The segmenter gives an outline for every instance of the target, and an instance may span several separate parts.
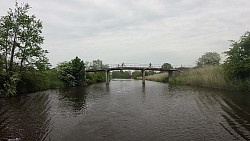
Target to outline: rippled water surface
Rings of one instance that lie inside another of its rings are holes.
[[[78,88],[74,88],[59,90],[52,90],[6,99],[0,99],[0,140],[18,137],[25,141],[40,140],[70,141],[89,140],[122,140],[120,141],[134,140],[154,141],[163,140],[250,140],[250,94],[238,92],[227,92],[182,86],[170,86],[167,84],[147,81],[145,86],[141,85],[141,81],[129,80],[131,81],[112,81],[108,87],[104,83]]]

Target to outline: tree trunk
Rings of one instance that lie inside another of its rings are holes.
[[[8,60],[7,62],[8,56],[8,39],[9,29],[5,29],[7,30],[6,34],[7,32],[7,35],[5,39],[5,71],[8,72]]]
[[[13,68],[14,56],[16,45],[16,34],[15,32],[13,44],[11,51],[10,65],[9,68],[10,71],[13,71]]]
[[[20,74],[22,71],[23,66],[24,58],[21,59],[20,68]]]

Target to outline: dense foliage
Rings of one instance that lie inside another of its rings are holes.
[[[133,71],[132,73],[132,77],[133,79],[137,79],[142,76],[142,72],[140,71]]]
[[[22,93],[27,93],[44,90],[49,89],[58,88],[63,87],[63,83],[58,79],[57,75],[57,71],[54,69],[49,69],[51,70],[41,71],[43,72],[37,71],[29,71],[25,73],[20,74],[20,79],[17,84],[17,91],[19,94]]]
[[[112,74],[112,78],[113,78],[116,79],[114,78],[121,79],[130,79],[131,77],[131,72],[129,71],[113,71]]]
[[[224,67],[227,73],[233,77],[235,77],[241,79],[245,79],[249,77],[250,77],[250,32],[246,32],[240,39],[241,40],[237,41],[232,40],[231,42],[232,42],[230,50],[226,52],[226,53],[228,57],[225,62],[224,65]]]
[[[87,84],[89,84],[101,82],[105,82],[106,78],[106,76],[105,72],[94,72],[90,73],[87,73],[86,77],[87,81],[86,79]],[[109,66],[102,64],[104,63],[100,60],[99,59],[95,60],[91,61],[93,62],[87,63],[86,64],[86,68],[95,69],[107,68]]]
[[[21,4],[20,7],[16,1],[15,9],[9,9],[6,16],[2,16],[0,20],[0,77],[1,75],[0,81],[0,85],[1,89],[0,92],[0,96],[9,96],[14,95],[19,92],[17,88],[20,83],[29,83],[25,81],[24,77],[31,72],[29,71],[34,71],[45,70],[49,68],[48,60],[45,56],[48,50],[44,50],[40,47],[44,40],[44,37],[41,35],[42,31],[42,22],[36,19],[35,15],[28,15],[28,12],[31,7],[27,4]],[[28,87],[33,88],[29,85]]]
[[[68,62],[64,62],[58,65],[57,67],[58,73],[58,77],[61,79],[65,86],[73,87],[74,86],[80,86],[84,85],[85,79],[85,67],[84,62],[79,58],[77,57]]]
[[[219,65],[221,59],[220,55],[216,52],[207,52],[199,58],[196,63],[198,67],[203,67],[207,65]]]
[[[16,71],[17,67],[21,72],[23,69],[23,67],[34,67],[38,69],[44,69],[48,64],[48,60],[45,56],[48,50],[44,50],[39,46],[44,42],[44,38],[45,37],[41,36],[42,30],[42,23],[40,20],[36,20],[36,17],[33,15],[31,16],[27,14],[30,7],[28,4],[26,4],[19,6],[17,2],[14,10],[10,9],[10,10],[6,16],[2,16],[0,20],[0,52],[4,61],[2,61],[5,71]]]
[[[171,69],[172,67],[170,63],[164,63],[162,66],[163,69]]]

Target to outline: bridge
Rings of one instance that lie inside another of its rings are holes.
[[[142,65],[126,64],[122,63],[121,65],[105,65],[104,67],[98,68],[86,68],[85,72],[106,72],[106,84],[109,84],[110,80],[109,78],[109,74],[111,71],[120,70],[138,70],[142,72],[142,83],[145,84],[145,71],[149,70],[154,71],[168,72],[168,79],[172,77],[173,76],[173,72],[178,71],[179,71],[178,69],[174,68],[162,68],[162,66],[160,65],[154,65],[150,63],[149,65]]]

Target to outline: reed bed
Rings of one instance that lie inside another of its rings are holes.
[[[234,79],[229,79],[229,78],[224,71],[222,66],[218,65],[219,66],[208,66],[201,68],[193,68],[185,71],[176,75],[170,82],[170,83],[175,84],[184,84],[189,85],[206,87],[213,88],[229,90],[249,90],[250,86],[250,82],[249,79],[244,80]]]
[[[164,72],[165,73],[160,73],[152,75],[146,76],[145,79],[151,81],[162,82],[166,82],[167,81],[168,73]]]

